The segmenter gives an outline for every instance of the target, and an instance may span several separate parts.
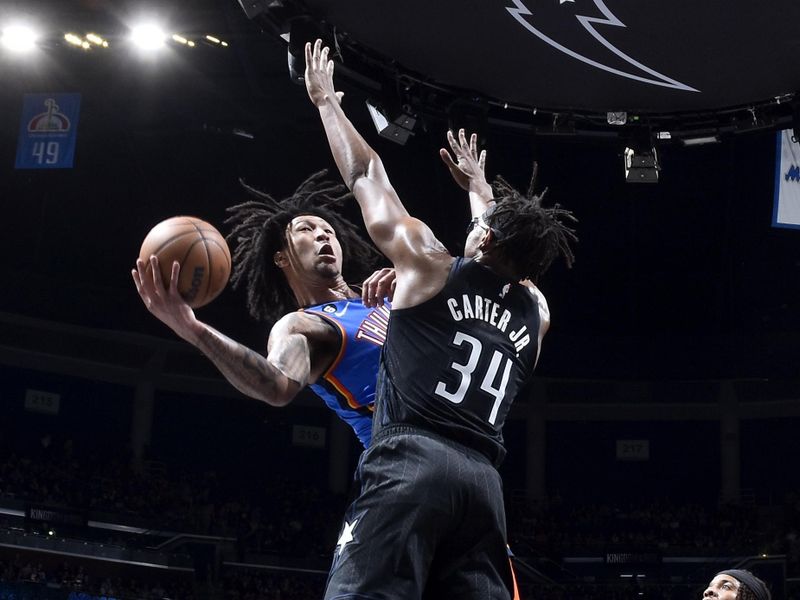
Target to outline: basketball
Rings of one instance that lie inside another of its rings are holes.
[[[207,222],[198,218],[189,216],[177,216],[165,220],[154,226],[146,236],[141,246],[139,256],[147,265],[147,275],[150,275],[149,259],[152,254],[158,257],[164,287],[169,287],[173,262],[178,261],[181,265],[178,286],[178,290],[186,302],[193,308],[201,307],[209,303],[221,293],[228,281],[231,270],[231,255],[225,239],[216,228]]]

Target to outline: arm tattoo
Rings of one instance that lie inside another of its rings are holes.
[[[270,399],[275,397],[278,390],[278,378],[283,375],[268,362],[266,358],[247,347],[213,330],[207,329],[202,333],[198,342],[198,347],[214,364],[231,384],[246,395],[263,400],[271,404]]]

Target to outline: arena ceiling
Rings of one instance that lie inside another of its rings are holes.
[[[607,112],[628,112],[629,124],[684,130],[720,128],[725,132],[785,125],[791,118],[800,84],[800,29],[800,5],[792,0],[768,2],[725,1],[621,2],[610,0],[509,0],[482,2],[412,0],[403,3],[371,0],[240,1],[247,14],[273,33],[283,33],[307,19],[340,48],[339,59],[367,85],[378,86],[386,96],[394,94],[404,105],[420,112],[448,111],[455,104],[471,102],[499,124],[559,129],[559,120],[586,131],[607,129]]]

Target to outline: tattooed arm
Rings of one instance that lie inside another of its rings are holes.
[[[272,329],[268,343],[268,353],[266,357],[226,336],[210,326],[196,319],[194,313],[177,291],[179,264],[174,264],[169,288],[164,286],[160,276],[157,258],[151,257],[151,273],[146,273],[145,263],[139,260],[132,274],[138,292],[148,310],[183,339],[196,347],[211,360],[231,384],[244,394],[274,406],[286,406],[304,386],[317,380],[329,366],[336,354],[338,335],[328,324],[318,317],[304,313],[290,313],[278,321]]]
[[[303,313],[290,313],[276,323],[271,332],[268,344],[268,353],[266,357],[235,341],[207,325],[197,321],[199,335],[193,343],[210,359],[230,383],[243,393],[274,406],[286,406],[302,388],[318,379],[328,367],[334,356],[335,345],[338,341],[336,332],[319,317]]]

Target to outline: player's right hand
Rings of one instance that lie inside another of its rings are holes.
[[[458,141],[455,137],[452,130],[447,131],[447,140],[453,155],[444,148],[439,149],[440,156],[458,185],[466,191],[474,191],[474,186],[488,186],[485,177],[486,150],[482,150],[479,154],[477,148],[477,134],[471,133],[468,141],[464,128],[458,130]]]
[[[131,271],[137,291],[148,310],[181,337],[188,340],[191,333],[191,323],[196,320],[193,311],[181,296],[177,289],[180,273],[180,265],[176,260],[172,266],[169,288],[165,287],[160,270],[158,258],[154,255],[149,258],[150,273],[146,273],[148,265],[142,258],[136,260],[136,268]]]
[[[392,268],[382,268],[371,275],[363,282],[362,289],[362,301],[365,306],[372,308],[384,305],[384,300],[392,301],[396,285],[396,271]]]

